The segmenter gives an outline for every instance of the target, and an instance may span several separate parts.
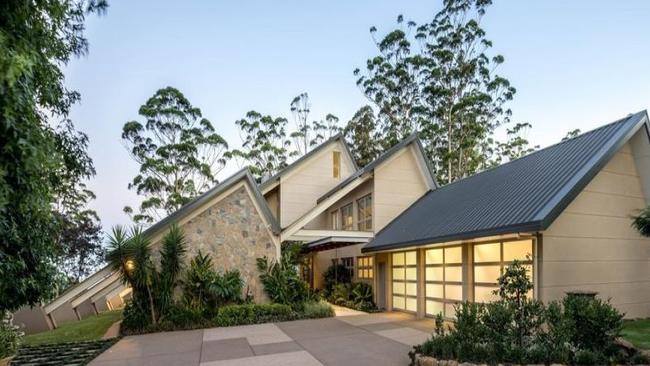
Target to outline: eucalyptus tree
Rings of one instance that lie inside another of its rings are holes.
[[[339,125],[339,118],[332,114],[327,114],[324,119],[308,121],[311,110],[311,104],[308,93],[304,92],[295,97],[290,104],[290,109],[293,115],[295,124],[295,129],[289,135],[294,144],[294,150],[290,152],[290,157],[299,157],[306,154],[311,149],[321,144],[324,140],[328,139],[342,131]]]
[[[289,157],[289,149],[291,146],[291,142],[287,137],[287,119],[280,117],[273,117],[269,115],[264,115],[255,111],[249,111],[245,117],[235,122],[239,130],[241,141],[241,148],[237,149],[233,149],[225,155],[229,158],[233,158],[240,166],[249,165],[251,172],[256,178],[259,181],[276,173],[287,165]]]
[[[86,17],[91,14],[102,13],[108,8],[105,0],[58,1],[41,1],[5,0],[0,2],[0,117],[0,229],[0,316],[4,311],[16,309],[26,304],[33,305],[50,295],[53,290],[52,284],[57,275],[55,264],[60,253],[57,247],[58,228],[52,207],[61,177],[62,154],[57,150],[56,133],[51,127],[57,121],[66,120],[71,107],[80,97],[79,93],[65,87],[63,69],[70,59],[88,53],[88,43],[84,35]]]
[[[358,166],[363,167],[376,158],[381,153],[381,148],[377,134],[377,130],[376,121],[373,110],[370,106],[364,106],[358,110],[347,124],[344,130],[345,137],[352,154]]]
[[[228,145],[224,138],[218,134],[210,121],[203,117],[200,109],[192,105],[188,99],[178,90],[172,87],[167,87],[159,90],[140,107],[139,113],[145,122],[129,121],[123,127],[122,138],[133,159],[140,165],[139,172],[127,186],[145,198],[140,204],[137,214],[129,205],[123,209],[137,223],[151,223],[175,211],[200,194],[212,187],[217,181],[216,175],[225,167]]]
[[[355,69],[355,74],[359,76],[357,84],[378,109],[379,125],[384,147],[389,147],[413,131],[418,131],[429,157],[435,165],[439,182],[450,182],[474,173],[489,164],[489,151],[495,151],[493,135],[496,128],[510,122],[511,111],[505,105],[512,99],[516,91],[507,79],[495,72],[504,61],[504,56],[489,54],[492,44],[480,24],[492,0],[445,0],[441,11],[436,14],[432,21],[419,25],[411,21],[405,23],[401,14],[397,19],[398,27],[379,40],[375,39],[376,27],[370,29],[380,54],[368,60],[365,73]]]

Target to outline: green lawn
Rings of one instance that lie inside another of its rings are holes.
[[[650,349],[650,319],[644,319],[640,320],[626,321],[623,326],[622,334],[623,338],[624,338],[632,343],[637,347],[644,349]]]
[[[98,315],[87,318],[80,321],[74,321],[62,324],[57,329],[31,335],[25,336],[23,340],[23,344],[28,345],[34,345],[52,343],[72,342],[79,341],[97,340],[101,338],[112,324],[121,319],[121,310],[103,312]]]

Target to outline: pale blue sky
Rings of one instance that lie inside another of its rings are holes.
[[[71,116],[77,127],[90,135],[90,152],[97,169],[97,175],[90,185],[98,197],[92,206],[98,211],[105,229],[115,224],[129,222],[121,210],[125,204],[137,204],[138,198],[126,188],[137,169],[120,141],[121,126],[128,120],[136,119],[139,106],[159,88],[170,85],[179,88],[234,146],[240,142],[234,122],[250,110],[291,118],[288,102],[303,90],[309,93],[312,103],[312,117],[319,118],[331,112],[345,122],[367,101],[355,84],[353,69],[364,65],[367,58],[377,53],[368,31],[371,25],[377,26],[380,34],[393,29],[398,13],[419,23],[432,19],[442,1],[187,1],[111,1],[106,16],[89,19],[87,33],[90,44],[90,55],[71,62],[66,72],[67,85],[81,92],[82,102],[73,109]],[[650,106],[650,32],[646,23],[650,12],[650,1],[497,1],[488,11],[484,26],[497,51],[505,56],[506,62],[499,72],[510,79],[518,91],[511,105],[515,122],[528,121],[534,125],[529,137],[533,143],[545,146],[561,139],[567,131],[576,128],[586,130]],[[237,167],[229,166],[225,173],[234,171]]]

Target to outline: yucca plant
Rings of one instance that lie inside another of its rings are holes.
[[[185,242],[181,230],[173,225],[168,234],[163,238],[161,256],[161,270],[158,272],[151,258],[150,240],[143,233],[139,227],[133,227],[129,233],[121,226],[116,226],[109,237],[109,248],[106,258],[110,268],[119,273],[122,282],[132,288],[134,306],[138,307],[142,312],[149,313],[151,324],[156,325],[171,303],[174,289],[179,274],[182,268],[182,257],[185,252]]]
[[[183,268],[183,258],[186,252],[186,241],[183,231],[177,225],[173,225],[165,236],[162,241],[160,271],[158,279],[159,283],[157,290],[157,296],[159,303],[159,309],[162,315],[166,313],[173,301],[173,292],[178,283],[178,279]]]
[[[639,215],[633,218],[632,226],[643,236],[650,237],[650,205],[641,211]]]

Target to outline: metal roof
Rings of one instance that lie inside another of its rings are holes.
[[[313,156],[323,149],[331,143],[336,141],[340,139],[344,147],[346,153],[352,162],[354,171],[357,171],[358,169],[356,162],[351,153],[348,146],[345,141],[342,133],[338,133],[326,141],[322,143],[315,148],[299,158],[290,164],[259,184],[259,190],[263,191],[274,184],[279,178],[301,164],[304,161]]]
[[[317,199],[317,203],[323,201],[358,177],[374,170],[378,166],[403,148],[414,142],[421,153],[426,165],[427,171],[431,178],[435,187],[437,187],[435,176],[431,163],[424,152],[420,141],[415,132],[403,140],[390,148],[381,154],[374,160],[363,167],[341,182]]]
[[[650,128],[646,111],[642,111],[576,137],[537,151],[521,158],[431,191],[419,199],[377,234],[371,242],[363,248],[364,252],[393,249],[426,244],[521,232],[534,232],[546,229],[621,147],[644,125],[647,133]]]

